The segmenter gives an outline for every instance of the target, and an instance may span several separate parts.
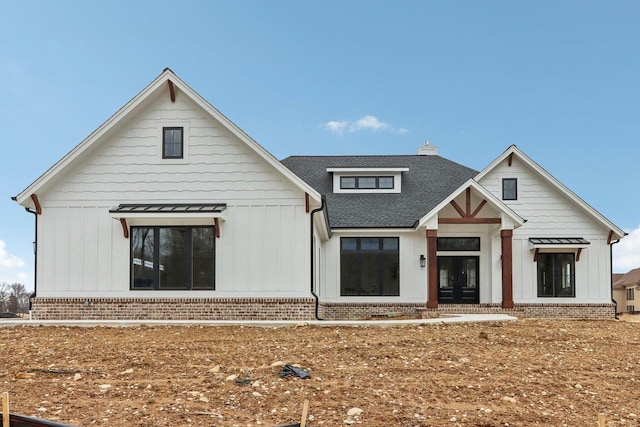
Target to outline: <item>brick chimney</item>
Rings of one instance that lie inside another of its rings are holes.
[[[436,146],[431,146],[428,140],[425,140],[425,141],[424,145],[419,147],[417,153],[417,155],[437,155],[438,151]]]

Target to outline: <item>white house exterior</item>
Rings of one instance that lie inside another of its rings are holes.
[[[425,146],[414,156],[294,156],[280,162],[167,69],[146,88],[14,199],[36,215],[36,287],[32,315],[38,319],[271,319],[356,318],[393,311],[416,312],[511,310],[526,316],[550,315],[611,318],[616,310],[611,301],[611,245],[625,233],[580,199],[513,145],[480,173],[437,156],[435,147]]]

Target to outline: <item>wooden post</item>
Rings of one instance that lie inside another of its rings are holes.
[[[426,230],[427,246],[428,284],[428,293],[427,308],[431,308],[433,309],[438,308],[438,282],[437,259],[437,230]]]
[[[306,425],[307,416],[309,407],[309,400],[304,399],[303,409],[302,416],[300,427],[305,427]]]
[[[606,425],[606,415],[601,413],[601,414],[598,415],[598,426],[601,427],[605,427]]]
[[[502,267],[502,308],[509,309],[514,308],[513,295],[513,283],[512,258],[513,254],[512,245],[513,230],[501,230]]]
[[[3,427],[10,427],[10,415],[9,400],[9,396],[8,392],[3,392],[2,397],[2,403],[3,423]]]

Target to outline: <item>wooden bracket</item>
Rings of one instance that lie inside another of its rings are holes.
[[[577,263],[580,259],[580,257],[582,250],[582,248],[578,248],[576,256],[576,261]]]
[[[215,232],[216,238],[220,238],[220,229],[219,218],[217,217],[214,218]]]
[[[35,193],[30,196],[35,206],[35,210],[37,215],[41,215],[42,214],[42,210],[41,205],[39,201],[38,197]]]
[[[305,193],[305,209],[306,213],[309,213],[310,211],[310,197],[308,193]]]
[[[612,240],[613,234],[613,230],[610,230],[608,236],[607,241],[607,245],[610,245]]]
[[[539,251],[539,250],[537,247],[534,252],[533,262],[537,262]]]
[[[129,231],[126,220],[125,218],[120,218],[120,222],[122,226],[123,230],[123,235],[125,239],[128,239],[129,237]]]
[[[171,80],[167,80],[170,92],[170,98],[172,103],[176,102],[175,101],[175,90],[173,82]]]
[[[514,153],[513,152],[509,154],[508,159],[508,166],[511,167],[512,165],[512,161]]]

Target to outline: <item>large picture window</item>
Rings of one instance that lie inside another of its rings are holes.
[[[572,253],[539,253],[537,260],[538,297],[575,297],[575,255]]]
[[[399,238],[395,237],[389,238],[368,237],[364,238],[352,238],[342,237],[341,242],[341,296],[399,296]]]
[[[133,226],[131,230],[131,289],[176,290],[213,290],[215,286],[215,232],[213,226],[191,227],[143,227]]]

